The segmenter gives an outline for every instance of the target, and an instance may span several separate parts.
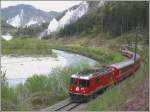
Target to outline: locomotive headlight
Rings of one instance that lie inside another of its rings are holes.
[[[86,92],[85,88],[81,88],[82,92],[85,93]]]
[[[86,93],[85,89],[83,92],[84,93]]]
[[[76,87],[76,91],[79,91],[79,87]]]

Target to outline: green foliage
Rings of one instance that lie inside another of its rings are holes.
[[[110,1],[112,2],[107,2],[104,8],[103,9],[103,28],[104,32],[109,32],[113,35],[120,35],[125,32],[136,29],[137,25],[138,26],[142,28],[148,28],[148,18],[149,14],[148,13],[148,9],[149,5],[147,1],[136,1],[138,2],[132,1],[119,1],[121,2],[112,1],[114,2]]]
[[[97,25],[93,27],[91,31],[91,33],[99,33],[101,29],[100,25]]]
[[[30,93],[41,92],[47,90],[45,91],[49,91],[51,86],[51,84],[49,78],[43,75],[33,75],[33,76],[27,79],[25,83],[26,88],[28,89]]]
[[[84,30],[80,35],[82,37],[88,36],[87,35],[87,34]]]
[[[17,99],[17,95],[15,89],[11,87],[9,87],[8,83],[6,81],[5,73],[2,73],[1,76],[1,99],[2,109],[5,110],[11,110],[16,109]]]
[[[45,54],[51,54],[51,51],[49,50],[50,46],[48,41],[44,40],[42,41],[34,38],[32,39],[29,38],[25,39],[13,39],[10,41],[8,41],[2,40],[2,54],[42,54],[40,55]]]

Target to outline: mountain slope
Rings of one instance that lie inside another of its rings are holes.
[[[30,26],[34,24],[40,24],[44,22],[49,22],[52,18],[57,17],[60,13],[54,11],[48,12],[47,12],[37,9],[30,5],[28,5],[20,4],[22,5],[10,6],[7,8],[2,9],[2,20],[11,25],[15,27],[21,27]]]

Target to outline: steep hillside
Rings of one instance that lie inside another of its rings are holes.
[[[113,36],[117,36],[129,31],[134,30],[137,28],[135,27],[140,27],[141,29],[145,28],[148,29],[148,25],[149,21],[148,16],[149,18],[148,10],[149,6],[148,2],[145,1],[141,2],[140,1],[134,2],[129,1],[121,2],[115,2],[105,1],[104,3],[100,3],[94,4],[93,2],[89,2],[90,6],[91,6],[90,10],[88,10],[87,14],[86,14],[77,21],[71,24],[67,25],[63,28],[61,30],[59,34],[57,35],[61,36],[59,37],[64,36],[81,35],[81,36],[86,35],[100,33],[98,32],[104,33],[108,33],[112,35]]]
[[[43,32],[41,34],[41,39],[42,37],[46,37],[46,36],[55,34],[59,32],[61,28],[63,28],[67,25],[72,23],[76,21],[84,15],[88,10],[88,3],[84,1],[85,2],[82,2],[78,5],[76,5],[64,11],[62,15],[57,18],[57,17],[52,19],[49,24],[48,28]]]

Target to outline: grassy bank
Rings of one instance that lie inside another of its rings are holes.
[[[93,47],[89,47],[75,46],[68,46],[70,47],[66,46],[64,46],[57,48],[56,46],[56,50],[57,49],[71,52],[83,55],[91,58],[96,60],[102,64],[102,63],[105,64],[109,64],[119,62],[124,59],[123,58],[121,55],[121,54],[118,53],[110,50],[106,48]]]
[[[50,55],[51,53],[49,42],[50,41],[44,40],[40,41],[40,40],[33,38],[22,39],[16,38],[17,39],[13,39],[9,41],[2,40],[1,44],[2,50],[2,54],[7,54],[22,55]]]
[[[89,67],[87,65],[83,65],[79,67],[72,67],[60,69],[60,68],[53,69],[52,73],[46,76],[47,75],[38,75],[36,74],[26,80],[24,84],[20,84],[15,87],[10,87],[6,81],[5,77],[2,77],[2,87],[1,91],[2,97],[2,110],[8,110],[6,111],[15,110],[13,111],[22,110],[38,110],[54,104],[59,101],[65,99],[67,96],[68,98],[68,87],[70,80],[70,75],[79,71],[84,68],[85,68]]]
[[[2,54],[6,54],[23,55],[51,55],[52,53],[51,49],[57,49],[72,52],[80,54],[86,56],[90,58],[92,58],[102,63],[108,64],[118,62],[122,60],[123,59],[120,53],[118,53],[115,51],[110,50],[106,48],[101,47],[87,47],[79,45],[70,45],[69,41],[68,44],[64,45],[63,46],[63,42],[55,40],[45,40],[31,39],[27,38],[29,39],[13,39],[10,41],[2,41]]]
[[[144,83],[144,79],[147,77],[148,77],[149,68],[148,57],[149,59],[148,52],[148,48],[147,48],[143,50],[144,54],[145,54],[143,62],[140,69],[132,76],[122,82],[116,86],[112,86],[107,89],[102,96],[88,103],[87,110],[93,111],[97,111],[101,110],[101,111],[105,110],[109,111],[122,110],[122,105],[124,105],[127,100],[129,100],[134,96],[133,94],[136,88],[137,88]]]

